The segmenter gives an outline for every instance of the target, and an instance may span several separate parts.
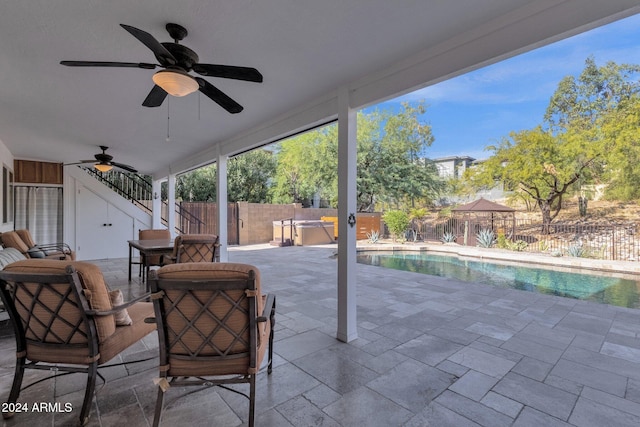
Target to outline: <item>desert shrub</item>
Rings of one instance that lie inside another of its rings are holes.
[[[403,236],[408,227],[410,221],[408,215],[404,211],[398,210],[391,210],[384,213],[383,218],[384,221],[393,237],[394,242],[398,236]]]
[[[508,247],[508,249],[516,251],[523,251],[527,248],[528,244],[528,243],[523,240],[517,240],[514,242],[509,242]]]
[[[496,245],[498,248],[503,249],[509,249],[509,245],[511,242],[507,240],[506,236],[505,236],[504,232],[499,232],[497,236]]]

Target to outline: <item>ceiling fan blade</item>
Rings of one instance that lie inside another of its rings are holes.
[[[77,165],[89,163],[94,163],[97,161],[94,159],[92,160],[82,160],[78,162],[70,163],[65,163],[64,166],[73,165]]]
[[[77,67],[125,67],[134,68],[153,69],[157,68],[155,64],[145,63],[135,63],[115,62],[93,61],[62,61],[59,63],[66,66]]]
[[[170,65],[175,65],[177,62],[176,58],[159,42],[150,34],[144,31],[128,25],[120,24],[122,27],[150,49],[162,64],[166,63]]]
[[[241,80],[255,82],[263,82],[263,75],[255,68],[212,64],[194,64],[192,68],[195,72],[201,75]]]
[[[199,90],[204,94],[230,113],[235,114],[240,112],[244,109],[242,106],[228,96],[211,84],[205,80],[199,77],[194,77],[199,84]]]
[[[136,169],[129,165],[124,164],[115,162],[110,162],[110,164],[121,169],[125,170],[129,172],[135,173],[139,172]]]
[[[161,105],[168,94],[167,92],[157,85],[154,86],[143,102],[142,105],[146,107],[157,107]]]

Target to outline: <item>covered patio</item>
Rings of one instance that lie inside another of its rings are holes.
[[[254,264],[261,269],[264,290],[278,295],[274,372],[269,376],[262,372],[258,377],[257,426],[487,426],[628,426],[640,424],[640,311],[515,290],[508,290],[436,277],[357,264],[358,338],[348,344],[336,341],[335,247],[275,247],[264,245],[230,249],[229,260]],[[146,426],[153,418],[157,364],[151,361],[140,367],[106,369],[108,384],[98,392],[89,426]],[[229,392],[213,388],[196,392],[173,402],[165,413],[164,425],[210,425],[239,426],[246,422],[246,399]],[[43,401],[70,402],[75,408],[81,404],[84,382],[82,374],[47,381],[23,392],[21,401],[32,403]],[[143,284],[127,282],[126,259],[97,260],[109,283],[132,297],[145,289]],[[24,413],[4,422],[8,426],[33,424],[63,426],[75,421],[74,413]],[[12,337],[0,337],[0,396],[6,396],[13,375],[14,345]],[[155,333],[123,355],[126,360],[142,354],[157,354]]]
[[[213,162],[217,163],[216,185],[222,262],[227,259],[226,234],[227,162],[230,157],[331,122],[338,121],[338,208],[340,248],[335,282],[337,290],[337,339],[347,342],[358,338],[356,307],[355,229],[349,220],[356,214],[356,111],[521,53],[640,12],[639,0],[608,0],[585,5],[581,0],[502,0],[429,2],[368,0],[310,2],[270,1],[208,2],[185,0],[180,2],[140,0],[133,7],[129,1],[93,2],[89,8],[84,0],[67,0],[61,3],[13,2],[5,4],[0,18],[1,54],[4,66],[0,86],[0,157],[9,178],[14,159],[26,159],[69,164],[91,158],[101,147],[108,147],[113,159],[154,177],[153,215],[139,219],[134,212],[116,221],[108,217],[118,211],[107,197],[94,197],[94,184],[80,178],[77,166],[64,166],[64,239],[82,260],[101,257],[82,255],[97,245],[88,237],[102,230],[105,251],[116,246],[114,225],[128,222],[118,236],[120,242],[136,238],[137,229],[161,227],[160,182],[168,181],[168,206],[174,206],[176,175]],[[167,96],[154,85],[152,68],[162,71],[172,65],[160,43],[181,44],[197,52],[195,63],[247,67],[257,69],[265,79],[229,79],[227,72],[201,73],[191,65],[180,64],[197,94],[181,97]],[[182,25],[187,31],[176,39],[164,29],[167,23]],[[66,67],[60,62],[89,61],[92,66]],[[106,231],[90,221],[106,213],[107,218],[96,222],[109,227]],[[13,222],[7,218],[0,231],[12,230]],[[174,233],[175,218],[169,214],[168,227]],[[226,95],[240,105],[230,109]],[[215,95],[214,83],[224,95]]]
[[[370,0],[305,2],[275,0],[229,2],[125,0],[98,2],[67,0],[60,2],[4,2],[1,16],[0,159],[4,167],[2,207],[8,212],[14,159],[69,163],[91,158],[102,144],[115,159],[153,177],[156,194],[167,180],[169,204],[173,204],[176,175],[213,162],[218,163],[216,180],[222,261],[242,261],[260,267],[265,289],[278,295],[276,343],[277,365],[271,378],[259,378],[258,425],[452,425],[578,425],[632,425],[640,423],[640,312],[357,265],[355,229],[349,220],[356,213],[356,116],[357,110],[639,12],[639,0],[582,1],[578,0],[504,0],[423,2]],[[226,164],[230,157],[334,121],[339,123],[339,250],[323,248],[227,248],[226,243]],[[264,83],[210,79],[245,108],[240,114],[230,114],[206,96],[169,97],[159,109],[140,106],[154,86],[148,68],[155,55],[117,24],[131,24],[163,42],[170,41],[163,26],[176,21],[190,31],[183,44],[197,51],[203,63],[256,67],[264,76]],[[126,244],[141,228],[161,226],[159,196],[153,199],[153,216],[98,221],[106,226],[126,222],[125,239],[95,243],[94,230],[78,219],[92,208],[90,217],[117,212],[109,200],[96,195],[94,184],[81,180],[77,166],[64,166],[64,240],[84,259],[86,235],[100,248]],[[98,393],[90,426],[147,425],[152,411],[157,363],[111,373],[109,384]],[[246,416],[241,398],[212,390],[177,401],[166,413],[167,424],[207,425],[213,416],[220,425],[241,425]],[[82,381],[67,377],[42,383],[20,395],[27,402],[78,402]],[[143,284],[127,282],[125,255],[97,261],[112,284],[132,296],[144,291]],[[0,338],[0,397],[6,398],[15,359],[13,338]],[[5,421],[5,425],[41,424],[41,417],[49,417],[54,425],[67,425],[74,414],[26,413]],[[129,62],[133,66],[74,69],[59,65],[61,60]],[[130,351],[155,354],[157,344],[151,338]],[[13,220],[7,216],[0,231],[13,230]],[[167,224],[173,233],[175,218]]]

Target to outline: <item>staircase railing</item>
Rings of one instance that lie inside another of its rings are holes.
[[[151,180],[148,176],[132,173],[113,170],[106,172],[100,172],[93,168],[83,168],[87,173],[117,193],[148,213],[152,214],[153,196],[153,190]],[[175,203],[175,207],[174,212],[178,214],[178,219],[175,230],[179,233],[199,234],[205,224],[203,221],[185,208],[179,203]],[[167,208],[168,202],[163,199],[161,211],[161,220],[164,225],[168,225],[167,215],[169,210]]]
[[[82,168],[90,175],[111,189],[148,213],[152,213],[153,194],[152,185],[148,177],[133,173],[126,173],[114,170],[107,172],[100,172],[93,168]]]

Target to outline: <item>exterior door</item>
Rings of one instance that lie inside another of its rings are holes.
[[[76,198],[76,240],[77,244],[76,255],[78,260],[89,260],[115,258],[128,258],[128,247],[127,240],[133,239],[134,219],[86,188],[79,188]]]

